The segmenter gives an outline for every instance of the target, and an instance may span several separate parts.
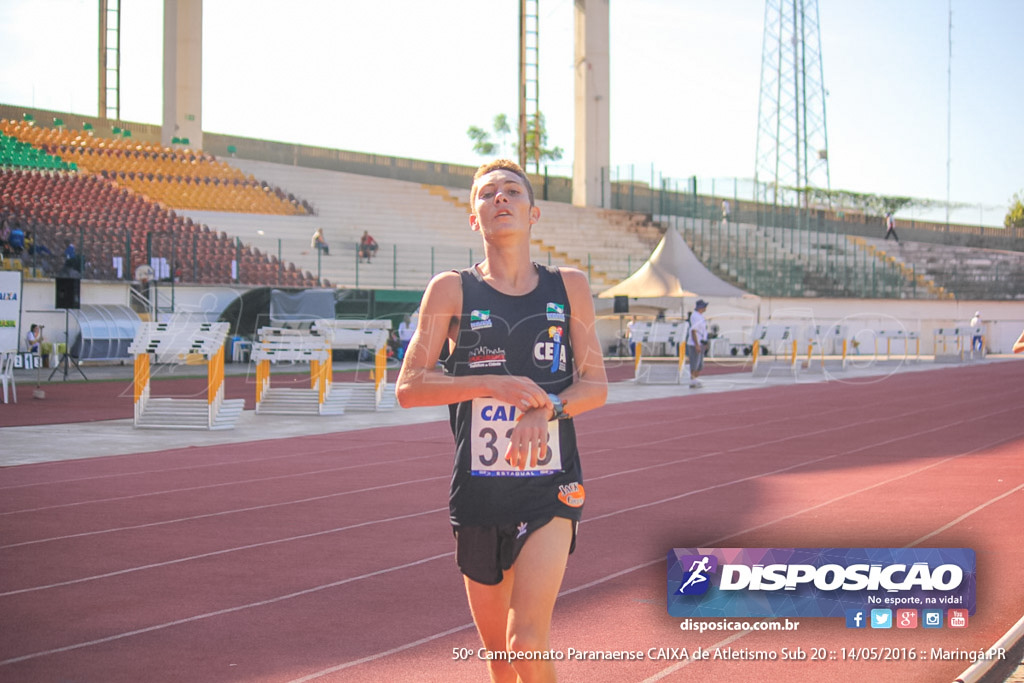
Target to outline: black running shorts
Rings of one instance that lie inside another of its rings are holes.
[[[529,536],[534,532],[550,522],[553,516],[532,521],[498,526],[464,526],[453,529],[457,543],[456,559],[461,572],[472,580],[485,585],[496,585],[502,582],[504,572],[512,567]],[[573,522],[573,530],[569,553],[573,552],[575,547],[578,522]]]

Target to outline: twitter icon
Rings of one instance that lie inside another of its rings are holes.
[[[889,609],[871,609],[871,627],[878,629],[888,629],[892,628],[892,611]]]

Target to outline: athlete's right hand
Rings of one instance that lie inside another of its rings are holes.
[[[492,397],[498,400],[515,406],[521,412],[533,408],[544,409],[546,415],[550,415],[553,407],[546,391],[531,379],[524,377],[507,375],[493,376],[488,375],[487,380],[488,388]]]

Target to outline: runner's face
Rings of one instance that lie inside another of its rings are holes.
[[[531,205],[526,187],[515,173],[504,169],[498,169],[482,177],[478,181],[470,223],[474,230],[487,228],[492,229],[527,227],[535,223],[539,215],[539,209]]]

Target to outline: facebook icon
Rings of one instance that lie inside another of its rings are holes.
[[[861,609],[847,609],[845,613],[846,619],[846,628],[866,628],[866,623],[867,619],[865,610]]]

